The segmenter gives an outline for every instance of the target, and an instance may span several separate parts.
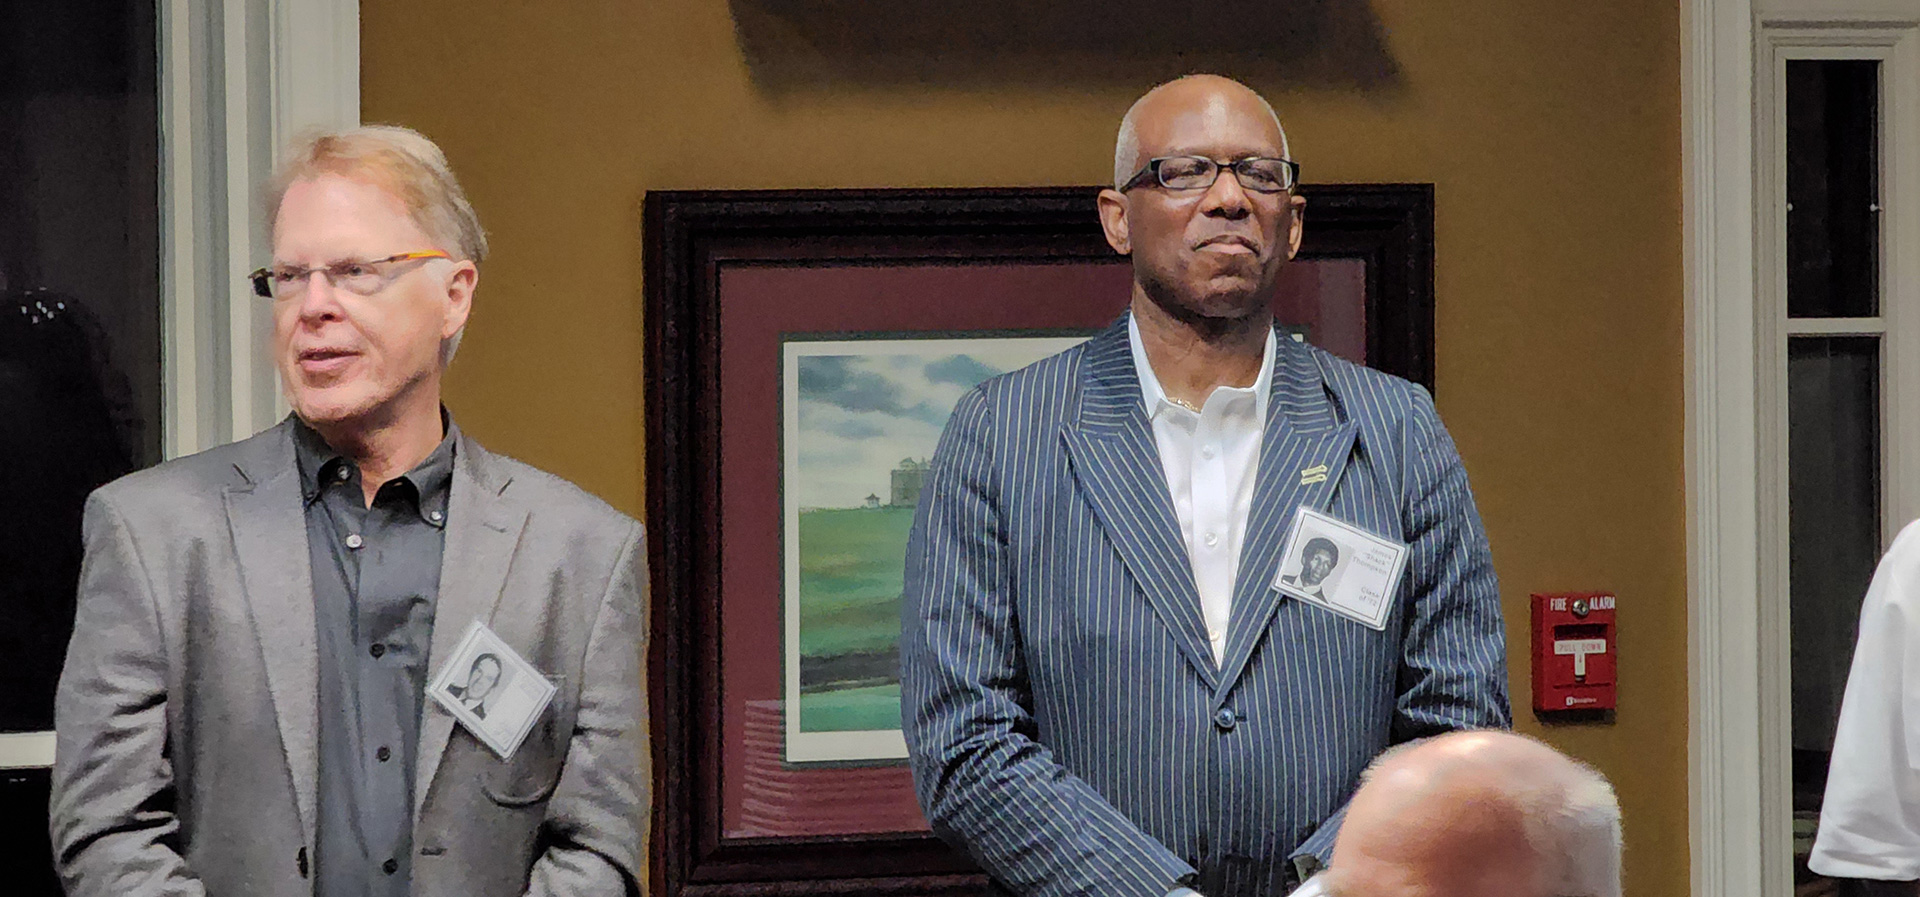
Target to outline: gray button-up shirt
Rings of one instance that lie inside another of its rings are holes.
[[[410,473],[381,485],[368,508],[357,467],[304,424],[295,424],[296,458],[302,480],[313,586],[318,655],[318,806],[314,869],[316,897],[406,897],[410,888],[412,806],[416,756],[457,431],[442,412],[446,435],[438,447]]]

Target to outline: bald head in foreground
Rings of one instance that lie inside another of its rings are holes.
[[[1489,731],[1450,734],[1390,750],[1370,767],[1352,801],[1329,868],[1300,891],[1299,897],[1321,894],[1336,897],[1619,897],[1621,832],[1619,808],[1610,785],[1598,772],[1529,737]]]
[[[1116,134],[1112,188],[1100,191],[1096,207],[1109,245],[1131,259],[1132,285],[1107,297],[1118,316],[1102,333],[1062,353],[984,383],[957,400],[926,477],[906,555],[900,648],[903,727],[919,798],[934,831],[980,861],[996,894],[1029,897],[1271,897],[1287,893],[1329,860],[1348,800],[1367,761],[1395,744],[1454,730],[1508,726],[1504,629],[1490,555],[1459,455],[1421,388],[1279,335],[1273,316],[1275,280],[1300,249],[1307,206],[1285,133],[1271,106],[1245,84],[1198,74],[1157,86],[1130,106]],[[1333,543],[1391,546],[1405,564],[1302,582],[1303,557],[1335,558],[1307,547],[1315,527]],[[1310,529],[1295,525],[1304,509],[1319,515]]]

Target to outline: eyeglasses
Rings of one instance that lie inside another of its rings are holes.
[[[1221,163],[1205,156],[1171,156],[1150,159],[1147,164],[1120,188],[1122,193],[1154,180],[1165,189],[1179,191],[1200,190],[1212,187],[1223,169],[1231,169],[1240,185],[1247,190],[1268,194],[1286,192],[1298,184],[1299,165],[1291,160],[1249,156],[1229,163]]]
[[[257,269],[248,275],[258,296],[269,298],[291,298],[304,292],[314,272],[322,272],[333,287],[367,297],[382,290],[400,274],[399,263],[437,258],[450,259],[450,255],[444,251],[432,250],[403,253],[375,260],[346,260],[322,266],[304,267],[285,265]]]

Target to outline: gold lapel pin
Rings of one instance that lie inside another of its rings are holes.
[[[1328,479],[1329,467],[1323,463],[1309,468],[1305,468],[1300,471],[1300,485],[1308,485],[1323,482]]]

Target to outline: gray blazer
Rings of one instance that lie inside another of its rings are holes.
[[[309,555],[289,422],[254,437],[128,476],[97,490],[86,504],[84,559],[75,632],[58,690],[51,823],[56,865],[70,895],[312,896],[309,868],[316,813],[317,654]],[[502,762],[433,701],[424,701],[414,811],[413,895],[637,894],[648,815],[650,771],[643,681],[645,579],[641,526],[571,484],[462,439],[457,450],[429,667],[479,618],[560,686],[552,704],[514,756]]]

